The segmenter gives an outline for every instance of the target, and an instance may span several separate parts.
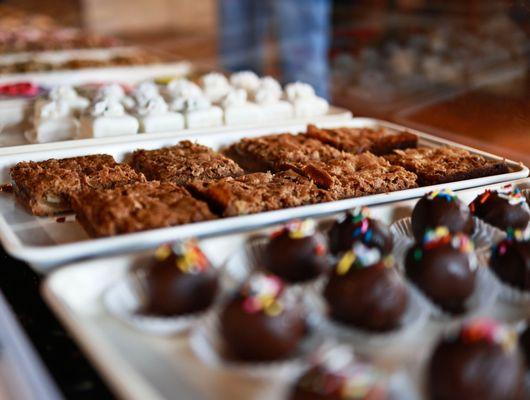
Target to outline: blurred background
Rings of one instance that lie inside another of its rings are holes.
[[[313,84],[318,93],[329,98],[333,104],[350,108],[355,115],[379,117],[422,129],[530,163],[530,1],[470,0],[466,1],[382,0],[369,1],[339,0],[83,0],[9,0],[1,2],[0,42],[4,53],[23,48],[30,42],[30,47],[61,47],[61,38],[55,41],[40,37],[38,29],[73,27],[97,36],[103,36],[107,44],[134,44],[170,58],[189,60],[204,69],[236,70],[251,69],[260,74],[271,74],[284,81],[301,80]],[[14,31],[25,39],[13,40]]]

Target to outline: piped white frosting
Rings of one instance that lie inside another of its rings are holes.
[[[257,89],[260,84],[260,79],[258,75],[251,71],[242,71],[234,73],[230,76],[230,83],[234,88],[246,90],[248,93],[252,93],[257,90]]]
[[[201,79],[201,85],[205,95],[210,101],[214,102],[219,101],[230,92],[231,88],[227,78],[223,75],[219,73],[214,72],[204,75]]]
[[[91,115],[94,117],[115,117],[124,116],[126,113],[123,105],[119,101],[112,97],[108,97],[100,100],[96,102],[93,106],[91,110]]]
[[[120,101],[125,97],[125,92],[122,86],[118,84],[115,83],[103,86],[98,90],[96,98],[99,99],[107,99],[111,98]]]
[[[281,86],[278,81],[271,77],[265,77],[260,80],[260,83],[254,94],[253,98],[255,102],[259,104],[264,105],[272,104],[278,102],[281,98],[282,94],[282,90]]]
[[[196,96],[186,96],[182,95],[174,99],[171,103],[171,109],[178,112],[189,112],[201,110],[206,110],[212,107],[211,103],[206,97],[202,95]]]
[[[158,87],[154,82],[150,81],[144,81],[137,85],[135,88],[133,95],[136,100],[139,104],[145,105],[149,100],[156,97],[160,95]]]
[[[65,117],[72,115],[72,110],[66,101],[61,99],[57,100],[51,100],[42,105],[40,109],[40,113],[37,117],[41,119],[55,119]]]
[[[314,98],[316,95],[314,89],[311,85],[305,83],[299,82],[295,82],[293,83],[287,84],[285,90],[286,96],[289,101],[294,102],[297,100],[302,99]]]
[[[222,103],[223,108],[237,107],[245,105],[247,102],[247,92],[243,89],[233,89],[223,98]]]
[[[179,78],[171,81],[167,86],[167,91],[171,96],[175,98],[180,97],[186,97],[186,98],[203,96],[201,88],[195,83],[187,79],[183,78]]]
[[[164,99],[159,95],[151,98],[146,101],[146,103],[138,108],[138,114],[141,116],[148,116],[163,115],[168,113],[169,109],[168,105]]]

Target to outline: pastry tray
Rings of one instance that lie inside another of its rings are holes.
[[[101,295],[108,286],[123,277],[129,267],[149,258],[153,250],[108,258],[91,260],[64,267],[53,273],[46,279],[42,287],[44,298],[77,340],[101,374],[118,396],[127,399],[173,399],[178,392],[181,398],[224,399],[245,398],[278,399],[285,385],[276,380],[250,378],[235,371],[213,367],[205,364],[193,353],[188,336],[157,337],[139,332],[108,314],[102,304]],[[376,365],[388,371],[395,371],[398,365],[407,371],[410,382],[419,382],[422,368],[435,338],[444,329],[452,325],[446,320],[430,320],[422,327],[383,345],[357,347],[356,350],[373,358]],[[200,245],[214,265],[221,265],[252,236],[271,232],[267,229],[243,234],[235,234],[202,240]],[[391,223],[410,214],[416,200],[409,200],[370,207],[372,217]],[[497,302],[480,313],[511,323],[519,322],[530,315],[523,307],[516,308],[501,302]],[[458,196],[467,203],[486,188],[482,187],[459,191]],[[515,187],[530,189],[530,178],[512,181]],[[486,186],[490,188],[502,187],[504,183]],[[319,219],[324,224],[330,217]]]
[[[351,112],[343,108],[331,106],[327,114],[323,116],[290,119],[283,122],[264,123],[248,125],[227,126],[225,125],[219,127],[187,129],[175,132],[151,133],[144,133],[103,138],[94,138],[70,140],[39,144],[29,144],[24,135],[22,127],[24,122],[19,120],[18,126],[3,132],[0,130],[0,155],[31,151],[37,151],[52,150],[77,147],[87,145],[95,145],[104,146],[111,143],[124,142],[128,142],[138,140],[142,141],[146,139],[146,135],[151,139],[161,139],[184,135],[188,136],[193,135],[202,135],[215,133],[224,134],[229,134],[235,130],[248,129],[265,128],[269,127],[273,128],[281,124],[286,127],[290,125],[315,122],[313,123],[319,123],[327,121],[348,120],[352,118]],[[10,119],[23,117],[23,108],[2,108],[2,104],[0,100],[0,125],[3,118]],[[23,104],[19,101],[18,105]]]
[[[80,258],[152,247],[167,241],[192,236],[203,237],[255,229],[294,218],[329,214],[361,205],[371,205],[417,197],[438,187],[446,187],[454,190],[479,186],[527,177],[529,172],[527,168],[512,161],[508,161],[512,172],[504,174],[432,186],[423,187],[344,200],[298,207],[159,229],[104,238],[90,239],[72,215],[67,216],[66,221],[58,223],[56,217],[33,217],[15,202],[12,194],[0,193],[0,240],[8,253],[27,262],[40,272],[45,272],[55,266]],[[244,137],[257,137],[265,134],[286,132],[300,132],[306,129],[306,124],[300,124],[250,130],[244,129],[220,134],[175,136],[157,139],[144,135],[131,141],[89,145],[44,151],[27,152],[0,156],[0,185],[10,182],[9,169],[19,161],[36,161],[100,153],[111,154],[119,161],[138,148],[152,149],[175,144],[183,139],[189,139],[217,150]],[[323,127],[343,126],[362,127],[384,126],[389,128],[407,129],[394,124],[367,118],[355,118],[348,121],[338,121],[318,124]],[[410,130],[418,134],[422,145],[437,146],[448,144],[464,148],[492,159],[500,159],[495,156],[422,133]]]

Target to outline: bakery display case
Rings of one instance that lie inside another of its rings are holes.
[[[0,240],[3,264],[0,276],[0,397],[8,399],[114,398],[133,399],[447,399],[523,399],[529,396],[530,287],[529,276],[530,232],[529,130],[530,10],[524,1],[471,1],[211,0],[200,2],[181,0],[56,1],[6,0],[0,6]]]

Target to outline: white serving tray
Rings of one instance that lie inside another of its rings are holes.
[[[190,236],[206,237],[225,233],[254,229],[294,218],[329,214],[361,205],[371,205],[417,197],[436,188],[445,187],[455,190],[528,177],[528,168],[512,161],[507,161],[514,171],[505,174],[450,183],[318,204],[203,222],[97,239],[90,239],[71,214],[64,223],[56,223],[56,217],[33,217],[15,202],[12,194],[0,193],[0,240],[8,253],[27,262],[40,272],[46,272],[55,266],[80,258],[152,247],[167,241]],[[192,140],[217,150],[244,137],[255,137],[272,133],[305,131],[306,124],[271,127],[252,130],[243,129],[224,134],[217,134],[170,136],[156,139],[148,135],[141,135],[127,142],[109,142],[76,147],[0,155],[0,184],[10,183],[9,172],[10,168],[20,161],[39,161],[51,158],[60,158],[100,153],[112,154],[119,162],[123,160],[133,151],[139,148],[152,149],[175,144],[184,139]],[[371,127],[382,126],[399,129],[406,128],[387,122],[365,118],[355,118],[348,121],[338,121],[318,124],[325,127],[340,126]],[[419,135],[421,145],[436,146],[447,144],[461,147],[493,159],[500,159],[495,156],[426,134],[411,130]]]
[[[23,130],[19,127],[24,126],[23,121],[19,121],[18,128],[8,130],[4,132],[0,130],[0,155],[31,151],[54,150],[89,145],[95,145],[104,146],[111,143],[136,141],[137,140],[145,141],[146,135],[152,140],[185,135],[189,136],[204,135],[215,133],[224,134],[233,132],[235,130],[265,128],[273,128],[280,125],[287,127],[291,125],[297,125],[307,123],[320,123],[330,121],[341,121],[350,120],[352,116],[351,112],[343,108],[331,106],[327,114],[323,116],[302,118],[295,118],[287,120],[284,122],[276,122],[245,125],[229,126],[224,125],[218,127],[206,128],[186,129],[176,132],[150,133],[144,133],[132,135],[117,136],[105,138],[94,138],[71,140],[39,144],[30,144],[23,135]],[[0,123],[3,116],[11,119],[15,116],[20,115],[20,109],[17,113],[14,108],[3,109],[0,100]]]
[[[0,294],[0,399],[7,400],[59,400],[63,398],[25,334],[1,292]]]
[[[172,399],[177,392],[180,398],[223,399],[280,399],[278,395],[284,386],[278,381],[252,379],[238,375],[232,371],[211,367],[201,362],[191,351],[189,337],[160,338],[141,333],[113,317],[102,307],[101,295],[107,287],[123,277],[128,268],[151,256],[151,250],[108,258],[91,260],[64,267],[53,273],[46,279],[42,287],[44,298],[81,345],[85,352],[117,395],[125,399]],[[393,371],[400,366],[408,371],[413,381],[418,383],[422,366],[437,335],[450,325],[445,321],[429,320],[424,327],[396,341],[380,347],[356,348],[361,352],[365,352],[382,368]],[[269,232],[270,229],[201,240],[201,246],[214,265],[221,265],[252,236]],[[389,224],[410,214],[416,200],[409,200],[370,207],[372,217],[377,218]],[[492,307],[482,310],[480,314],[498,318],[509,323],[515,323],[529,317],[530,311],[497,302]],[[485,187],[458,191],[459,196],[466,204],[483,191]],[[517,187],[530,189],[530,178],[513,181]],[[502,187],[504,183],[487,186],[491,188]],[[323,223],[331,218],[319,219]]]
[[[187,75],[191,72],[192,66],[190,62],[183,61],[172,62],[132,66],[120,66],[96,68],[87,68],[75,70],[64,70],[26,73],[6,74],[0,75],[0,84],[14,83],[22,81],[30,81],[36,84],[46,86],[62,84],[77,85],[84,83],[103,81],[106,82],[113,82],[132,83],[161,76],[182,76]]]

